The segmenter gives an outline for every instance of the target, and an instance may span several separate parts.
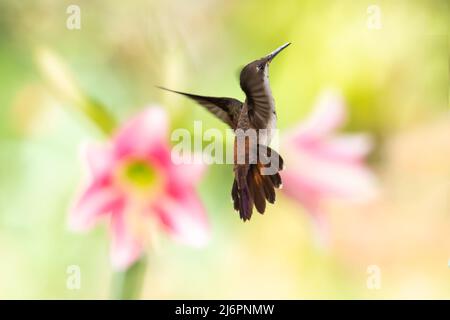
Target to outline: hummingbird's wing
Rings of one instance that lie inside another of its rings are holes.
[[[204,96],[181,92],[169,89],[162,87],[158,87],[158,88],[179,94],[183,95],[195,101],[204,107],[214,115],[234,129],[237,121],[236,118],[243,103],[238,100],[233,98],[221,97],[214,97]]]
[[[252,70],[253,64],[246,66],[241,73],[240,84],[242,89],[246,95],[249,108],[249,116],[256,129],[266,129],[273,113],[275,113],[274,100],[269,85],[268,79],[264,72],[256,71],[259,69]]]

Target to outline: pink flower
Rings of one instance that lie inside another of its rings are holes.
[[[209,235],[209,229],[204,209],[195,191],[195,186],[204,171],[204,166],[200,164],[184,165],[176,165],[172,162],[170,149],[166,138],[168,123],[165,111],[157,107],[150,107],[121,127],[109,143],[101,144],[88,144],[84,149],[83,155],[88,167],[89,182],[72,208],[69,219],[70,229],[82,231],[90,229],[102,218],[109,218],[112,241],[111,256],[113,267],[120,270],[125,269],[140,257],[146,241],[149,236],[149,226],[156,224],[160,226],[175,239],[188,245],[201,246],[207,242]]]
[[[346,110],[341,96],[331,91],[323,94],[320,98],[312,114],[301,124],[284,137],[282,153],[285,157],[286,168],[282,171],[283,189],[284,193],[301,203],[317,223],[322,237],[326,236],[325,230],[327,226],[321,206],[324,199],[334,197],[355,201],[364,201],[375,195],[376,189],[376,179],[364,162],[365,157],[371,149],[370,137],[362,134],[336,135],[335,131],[346,121]]]

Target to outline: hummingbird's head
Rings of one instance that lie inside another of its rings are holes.
[[[262,76],[267,75],[268,67],[271,61],[284,49],[290,45],[290,43],[286,43],[267,55],[246,65],[241,71],[240,76],[241,83],[249,79],[254,78],[259,78]]]

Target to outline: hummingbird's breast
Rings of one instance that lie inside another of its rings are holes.
[[[258,139],[258,143],[265,145],[269,145],[277,127],[277,118],[275,110],[270,111],[270,115],[267,124],[266,128],[260,128],[256,126],[254,122],[252,122],[249,116],[248,109],[248,105],[245,103],[243,106],[236,128],[236,129],[240,129],[244,130],[252,129],[257,130]]]
[[[272,139],[275,132],[275,130],[277,126],[277,120],[276,113],[272,112],[271,116],[270,116],[266,130],[260,130],[259,135],[259,143],[268,146],[270,143]]]

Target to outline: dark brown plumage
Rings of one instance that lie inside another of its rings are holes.
[[[269,84],[268,73],[269,64],[275,56],[291,43],[287,43],[266,56],[247,64],[240,73],[240,85],[246,96],[244,103],[234,98],[204,96],[181,92],[160,87],[159,88],[183,95],[197,102],[221,120],[229,125],[236,132],[234,171],[235,177],[231,192],[234,209],[239,212],[241,218],[245,221],[251,218],[254,206],[259,213],[264,214],[266,207],[266,201],[273,204],[276,198],[275,189],[281,187],[281,178],[279,174],[283,167],[283,161],[280,155],[268,147],[271,137],[271,130],[276,128],[276,117],[275,104]],[[240,140],[240,135],[245,133],[249,130],[257,130],[257,140],[252,142],[246,137]],[[276,171],[266,175],[264,173],[271,164],[277,164]],[[238,147],[238,141],[242,141],[243,145]],[[241,157],[245,161],[240,161]]]

